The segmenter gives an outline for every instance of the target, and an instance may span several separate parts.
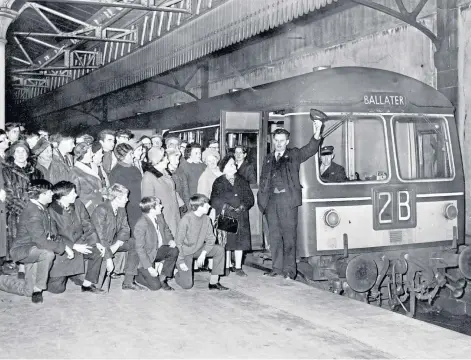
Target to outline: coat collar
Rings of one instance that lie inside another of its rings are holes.
[[[92,168],[89,167],[83,163],[79,161],[78,160],[75,164],[75,168],[76,167],[89,175],[93,176],[97,178],[101,181],[101,179],[98,173],[98,168],[92,164]]]
[[[59,203],[58,201],[53,201],[49,207],[54,211],[60,215],[63,215],[65,210]],[[71,204],[68,208],[72,211],[71,212],[75,210],[75,204]]]
[[[149,164],[146,168],[145,171],[149,172],[155,176],[157,178],[159,178],[163,176],[164,175],[153,166]]]

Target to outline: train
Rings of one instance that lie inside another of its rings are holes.
[[[263,158],[270,152],[271,132],[279,126],[290,131],[290,146],[303,147],[313,135],[313,124],[309,116],[312,109],[324,112],[329,118],[324,124],[322,146],[331,146],[334,162],[345,169],[345,180],[337,182],[324,181],[320,169],[320,155],[316,155],[302,164],[300,172],[303,200],[299,212],[297,255],[298,269],[308,281],[328,281],[331,291],[393,308],[401,306],[413,317],[417,300],[432,302],[443,288],[455,297],[462,297],[467,279],[471,279],[471,250],[465,236],[465,182],[457,126],[453,106],[445,96],[432,87],[408,76],[380,69],[360,67],[329,67],[306,74],[246,89],[233,89],[230,93],[157,111],[151,114],[153,124],[161,131],[178,136],[188,142],[199,142],[205,147],[210,139],[219,140],[222,154],[239,144],[248,147],[248,158],[255,166],[259,177]],[[262,216],[255,206],[250,212],[253,248],[262,248],[268,235]],[[252,186],[255,196],[259,188],[256,183]]]

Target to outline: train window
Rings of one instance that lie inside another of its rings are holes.
[[[444,118],[421,116],[398,116],[393,118],[393,124],[395,143],[395,151],[397,158],[397,165],[399,173],[399,177],[404,180],[415,180],[448,179],[453,178],[454,174],[451,158],[451,145],[449,139],[447,123]]]
[[[324,138],[319,155],[319,168],[320,180],[325,183],[344,183],[358,181],[379,181],[383,182],[389,180],[389,167],[384,118],[366,115],[354,115],[343,118],[337,118],[333,117],[326,123],[326,127],[323,132]]]

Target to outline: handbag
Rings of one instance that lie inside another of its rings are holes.
[[[221,214],[219,214],[216,220],[216,228],[223,231],[230,233],[237,233],[238,231],[238,220],[235,218],[225,215],[225,211],[226,205],[224,205]]]

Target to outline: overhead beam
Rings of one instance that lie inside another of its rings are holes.
[[[84,40],[101,41],[105,41],[123,43],[135,43],[135,41],[131,40],[118,38],[100,37],[72,34],[74,33],[62,33],[58,34],[52,33],[39,33],[33,32],[35,33],[21,32],[14,32],[14,35],[21,36],[47,37],[52,38],[62,38],[75,39]]]
[[[72,66],[68,67],[62,66],[55,66],[39,68],[27,68],[11,70],[11,73],[17,74],[25,72],[35,72],[46,71],[55,70],[53,71],[62,70],[74,70],[93,69],[97,69],[100,67],[98,66],[93,66],[88,65],[84,66]]]
[[[63,3],[75,4],[80,5],[86,5],[101,6],[112,7],[127,8],[148,11],[174,12],[179,13],[191,13],[190,9],[182,9],[169,7],[184,0],[172,0],[164,2],[162,6],[154,6],[142,4],[121,2],[102,0],[32,0],[32,2]]]

